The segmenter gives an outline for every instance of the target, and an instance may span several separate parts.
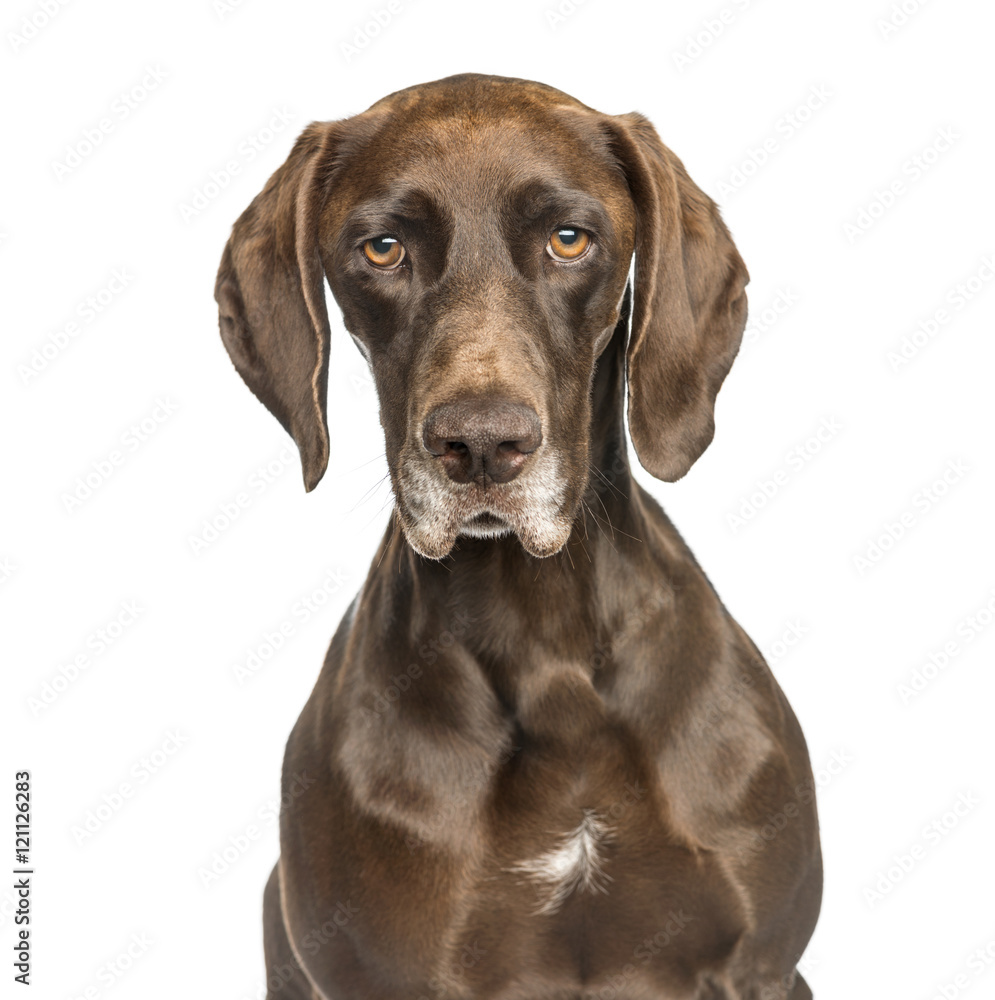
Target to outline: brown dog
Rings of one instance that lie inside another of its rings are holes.
[[[745,321],[747,272],[716,209],[641,115],[603,116],[551,87],[519,80],[465,74],[396,93],[349,120],[313,124],[235,225],[215,286],[223,340],[242,378],[296,439],[308,491],[320,481],[329,458],[326,404],[329,340],[323,273],[376,380],[396,514],[360,593],[332,640],[319,680],[289,740],[285,760],[280,859],[264,895],[269,998],[343,1000],[634,1000],[807,998],[812,993],[794,968],[816,922],[822,891],[813,778],[799,724],[756,648],[729,615],[671,523],[628,472],[623,407],[628,378],[628,426],[640,463],[657,478],[674,481],[686,472],[713,437],[713,401],[738,349]],[[633,252],[632,325],[626,287]]]

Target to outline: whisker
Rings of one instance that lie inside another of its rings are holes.
[[[615,530],[612,524],[608,510],[602,498],[598,494],[598,500],[602,507],[607,522],[612,533],[612,539],[614,539]],[[597,521],[597,518],[590,506],[585,504],[585,505]]]
[[[603,527],[600,520],[586,501],[582,501],[584,506],[595,522],[608,543],[615,551],[614,538],[614,529],[611,525],[610,519],[608,519],[608,524],[612,531],[612,537],[608,536]]]
[[[567,544],[563,550],[566,554],[570,562],[571,569],[576,570],[576,567],[574,563],[570,549],[569,544]]]
[[[609,488],[614,490],[624,499],[628,499],[627,495],[616,486],[614,482],[609,479],[600,469],[593,465],[589,464],[589,470],[597,475]]]
[[[377,569],[380,566],[386,554],[390,547],[397,525],[396,516],[391,518],[389,525],[389,533],[384,543],[383,550],[377,562]]]
[[[589,563],[593,563],[589,552],[584,542],[587,537],[585,530],[585,539],[578,539],[578,544],[579,544],[588,560]]]
[[[354,473],[381,459],[386,459],[386,452],[380,452],[372,458],[366,461],[361,463],[350,470],[349,470],[348,474]]]
[[[613,538],[617,532],[617,534],[630,539],[634,541],[642,543],[643,539],[633,535],[621,529],[614,526],[610,519],[610,514],[609,516],[606,508],[605,510],[606,515],[605,519],[611,529]],[[591,511],[592,514],[599,523],[601,519]]]
[[[354,505],[350,510],[350,513],[355,512],[361,506],[367,502],[382,486],[389,477],[389,473],[387,473],[371,485]]]

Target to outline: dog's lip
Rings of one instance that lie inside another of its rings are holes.
[[[514,491],[501,490],[500,487],[508,484],[491,484],[486,487],[478,486],[464,495],[462,507],[458,519],[460,525],[474,525],[480,527],[504,527],[513,528],[526,512],[522,507],[521,501]]]
[[[464,525],[475,525],[481,527],[510,527],[508,520],[504,517],[497,514],[489,510],[484,510],[467,517],[463,522]]]

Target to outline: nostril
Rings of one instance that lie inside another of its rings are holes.
[[[501,442],[497,447],[498,452],[508,455],[515,453],[526,455],[530,454],[537,449],[541,440],[541,435],[536,434],[517,439]]]
[[[445,442],[447,449],[457,454],[462,455],[467,453],[469,449],[465,443],[457,440],[458,441],[449,441]]]

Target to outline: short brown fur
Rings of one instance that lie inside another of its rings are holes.
[[[392,94],[351,120],[312,124],[236,225],[223,257],[216,288],[223,339],[243,379],[297,440],[308,490],[318,483],[328,462],[326,395],[330,344],[321,277],[326,274],[349,331],[369,361],[378,390],[396,513],[361,591],[332,640],[320,677],[287,745],[280,859],[264,895],[269,1000],[567,1000],[611,996],[613,1000],[801,1000],[812,995],[795,966],[815,926],[821,898],[821,866],[812,774],[799,724],[757,649],[730,616],[668,518],[631,476],[626,457],[624,406],[628,379],[628,426],[640,462],[659,479],[679,479],[712,439],[714,398],[736,354],[745,321],[747,272],[715,208],[641,115],[606,116],[541,83],[466,74]],[[429,414],[487,405],[494,398],[509,412],[535,411],[543,433],[511,481],[451,481],[421,437]],[[578,829],[593,831],[600,871],[589,885],[572,885],[555,905],[528,867]],[[591,230],[594,246],[578,263],[557,264],[544,253],[545,233],[566,223]],[[389,230],[407,247],[407,269],[386,275],[363,261],[361,244]]]

